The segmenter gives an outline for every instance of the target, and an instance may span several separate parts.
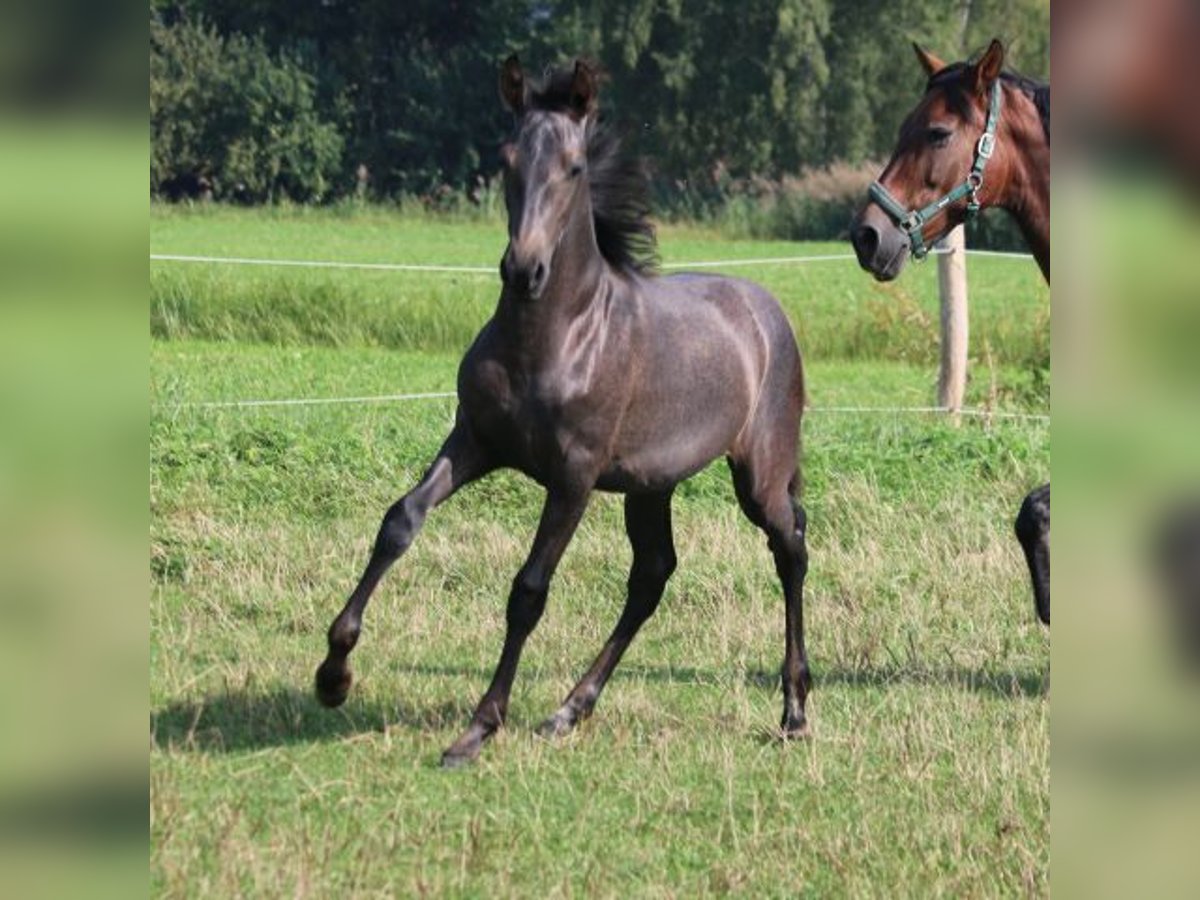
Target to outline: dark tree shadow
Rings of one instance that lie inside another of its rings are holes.
[[[353,694],[345,706],[335,710],[323,709],[308,690],[281,687],[265,691],[249,688],[220,691],[198,699],[173,701],[150,712],[151,738],[159,748],[185,752],[229,753],[299,744],[338,741],[395,728],[424,733],[462,728],[469,719],[475,694],[470,692],[436,705],[417,707],[400,698],[387,702],[357,700]],[[978,692],[1009,699],[1043,696],[1048,688],[1048,672],[1020,672],[960,667],[884,666],[818,669],[814,677],[815,690],[832,685],[885,689],[892,685],[918,685]],[[632,664],[621,668],[613,676],[614,682],[635,681],[720,688],[733,674],[722,670]],[[446,666],[415,663],[395,666],[396,673],[477,681],[481,690],[493,674],[489,668],[466,666]],[[779,677],[776,671],[754,670],[741,675],[747,685],[770,691],[778,690]],[[567,684],[572,677],[557,671],[530,669],[519,677],[525,680],[553,679]]]

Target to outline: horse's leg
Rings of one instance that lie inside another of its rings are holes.
[[[793,495],[796,476],[793,468],[786,477],[773,475],[770,470],[778,467],[767,461],[760,466],[761,471],[752,471],[750,466],[730,460],[736,492],[741,506],[748,517],[766,533],[785,599],[785,655],[781,676],[784,699],[781,729],[785,738],[806,737],[808,732],[805,709],[806,699],[811,687],[811,678],[804,641],[803,612],[803,586],[808,566],[806,542],[806,512]]]
[[[628,494],[625,499],[625,525],[633,551],[626,604],[614,631],[588,671],[572,690],[558,711],[540,726],[539,733],[548,736],[565,734],[590,715],[607,681],[641,626],[656,610],[676,563],[672,535],[670,509],[671,491],[654,494]]]
[[[1029,493],[1024,500],[1014,524],[1015,534],[1024,551],[1032,582],[1036,612],[1043,623],[1050,625],[1050,487],[1048,482]]]
[[[360,635],[363,612],[375,588],[386,571],[408,548],[430,510],[448,498],[459,488],[492,470],[494,466],[463,424],[456,424],[431,465],[419,483],[388,510],[383,520],[365,571],[344,607],[328,630],[328,655],[316,672],[315,685],[318,698],[326,706],[335,707],[344,702],[353,680],[347,660]]]
[[[452,767],[477,758],[483,744],[504,722],[514,678],[524,644],[543,613],[552,576],[586,508],[590,489],[550,489],[548,493],[532,548],[525,563],[515,578],[508,598],[506,634],[499,662],[490,685],[478,704],[466,732],[443,754],[442,765]]]

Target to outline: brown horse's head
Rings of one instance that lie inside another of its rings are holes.
[[[913,247],[928,246],[965,220],[970,201],[987,205],[1007,178],[1008,162],[1003,140],[996,142],[994,154],[986,162],[986,176],[972,199],[964,188],[979,152],[979,142],[985,128],[993,88],[1002,73],[1005,52],[1002,44],[995,40],[977,61],[948,65],[929,52],[914,44],[918,59],[929,77],[924,97],[901,125],[897,146],[876,184],[906,212],[927,211],[929,215],[910,221],[910,233],[897,220],[897,210],[887,211],[873,190],[871,200],[855,219],[850,237],[861,266],[883,282],[899,275]],[[944,207],[929,209],[952,194],[958,188],[958,193]]]
[[[506,287],[519,295],[537,299],[548,282],[555,255],[572,213],[581,210],[590,215],[590,203],[586,202],[587,188],[588,140],[597,104],[597,77],[590,65],[578,60],[572,71],[553,74],[543,86],[530,86],[515,54],[503,63],[500,79],[501,98],[517,119],[516,136],[502,147],[509,242],[499,267]]]

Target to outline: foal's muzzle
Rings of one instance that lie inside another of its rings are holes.
[[[514,253],[510,245],[501,260],[500,271],[503,282],[510,290],[520,295],[535,299],[539,297],[548,279],[549,269],[547,262],[537,257],[523,258]]]

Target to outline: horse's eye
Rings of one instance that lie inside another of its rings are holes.
[[[573,179],[578,177],[583,173],[584,169],[582,163],[574,163],[568,170],[569,177]]]
[[[926,136],[928,143],[936,147],[941,147],[946,145],[952,135],[952,131],[947,128],[939,126],[932,126],[927,129]]]

